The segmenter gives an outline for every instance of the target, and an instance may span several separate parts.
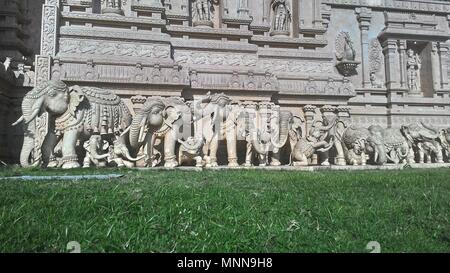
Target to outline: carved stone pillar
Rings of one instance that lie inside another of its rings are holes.
[[[440,72],[441,74],[439,55],[439,46],[437,42],[432,42],[431,45],[431,67],[432,83],[434,94],[440,89],[440,77],[441,79]]]
[[[362,62],[362,84],[364,88],[371,88],[370,75],[369,51],[369,43],[368,34],[372,17],[372,13],[371,9],[362,7],[364,8],[356,8],[357,17],[361,34]]]
[[[41,46],[40,54],[47,56],[56,56],[57,35],[60,0],[47,0],[43,6],[42,19]]]
[[[350,107],[346,106],[338,106],[336,109],[337,114],[338,118],[339,119],[337,125],[336,123],[335,136],[335,142],[336,156],[334,160],[335,165],[344,166],[346,165],[346,163],[342,139],[343,134],[350,124]]]
[[[315,112],[317,107],[313,105],[307,105],[303,107],[303,109],[305,118],[306,126],[305,125],[306,131],[306,135],[308,134],[314,120]]]
[[[406,55],[407,45],[405,40],[401,40],[398,44],[399,55],[400,59],[399,58],[400,64],[400,84],[401,88],[407,88],[407,64]]]
[[[382,44],[383,49],[383,53],[385,57],[386,81],[386,85],[388,89],[398,89],[401,87],[400,82],[400,61],[397,42],[396,40],[385,40]]]
[[[440,72],[440,88],[444,90],[446,90],[450,89],[448,74],[448,66],[445,64],[448,64],[450,60],[448,60],[449,53],[450,49],[449,50],[450,45],[449,45],[445,43],[439,43],[439,52]]]

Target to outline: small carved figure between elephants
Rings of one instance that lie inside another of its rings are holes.
[[[179,165],[188,164],[192,164],[193,160],[195,162],[195,166],[198,167],[203,167],[202,149],[203,147],[204,142],[202,138],[197,139],[193,137],[187,137],[189,138],[185,141],[179,140],[178,141],[181,145],[179,149]]]

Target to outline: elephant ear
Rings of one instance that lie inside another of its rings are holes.
[[[181,113],[181,111],[177,110],[176,107],[172,106],[168,106],[167,108],[166,106],[165,112],[166,114],[165,123],[170,126],[180,119]]]
[[[69,103],[69,111],[72,116],[75,116],[75,113],[77,109],[81,103],[84,99],[84,95],[80,87],[78,86],[74,86],[70,88],[69,93],[70,100]]]

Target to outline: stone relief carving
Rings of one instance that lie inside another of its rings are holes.
[[[383,62],[382,48],[377,38],[373,39],[372,39],[369,45],[369,70],[370,78],[369,78],[372,88],[382,88],[383,84],[382,80],[380,80],[378,75],[376,74],[381,70]]]
[[[112,56],[140,57],[153,58],[170,58],[170,50],[168,46],[164,45],[133,44],[129,43],[108,42],[87,40],[87,41],[68,39],[61,39],[59,54],[85,54],[89,55]]]
[[[290,33],[290,25],[292,20],[292,16],[291,5],[289,0],[272,0],[270,6],[272,14],[272,30],[271,35],[284,35],[288,36]]]
[[[212,19],[213,21],[216,12],[214,6],[219,4],[219,0],[193,0],[192,3],[192,21],[194,26],[205,26],[212,27],[213,25]]]
[[[351,76],[356,74],[356,69],[360,62],[356,62],[356,52],[354,48],[352,40],[349,33],[345,31],[340,31],[336,37],[335,44],[336,56],[337,62],[336,66],[339,72],[346,77]]]
[[[222,140],[227,149],[228,167],[236,167],[240,164],[236,141],[242,140],[247,143],[244,166],[252,166],[255,161],[261,166],[285,164],[299,166],[315,164],[328,165],[332,163],[340,165],[347,163],[353,165],[400,163],[442,163],[449,159],[449,128],[438,129],[426,124],[411,123],[398,129],[384,128],[375,124],[366,129],[349,124],[347,116],[340,112],[348,112],[348,107],[324,106],[320,109],[310,104],[302,108],[306,118],[293,115],[291,111],[281,110],[278,105],[268,102],[255,103],[234,101],[223,93],[209,94],[199,100],[187,102],[180,98],[145,97],[141,96],[133,97],[132,102],[142,104],[133,117],[122,100],[109,91],[91,87],[67,86],[63,81],[45,81],[27,94],[22,104],[23,115],[13,125],[23,124],[25,136],[21,154],[21,163],[23,167],[43,165],[51,167],[73,168],[95,166],[140,166],[151,167],[163,164],[168,168],[184,165],[194,165],[198,167],[215,167],[219,165],[218,150]],[[85,151],[78,154],[78,145]],[[330,154],[336,155],[330,162]]]
[[[102,10],[102,13],[105,14],[114,14],[123,15],[124,13],[121,6],[126,5],[126,0],[101,0],[101,1],[104,6]]]
[[[420,89],[420,78],[421,60],[420,56],[412,49],[408,49],[407,52],[407,77],[408,87],[411,93],[417,93]]]
[[[176,52],[174,55],[174,59],[176,63],[181,64],[209,65],[237,66],[256,66],[258,60],[257,56],[245,54],[231,54],[219,53],[197,52],[183,52]]]

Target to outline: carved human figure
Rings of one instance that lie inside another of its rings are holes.
[[[370,75],[370,80],[372,88],[382,88],[383,86],[383,82],[377,79],[376,73],[375,72],[371,72]]]
[[[273,0],[271,4],[271,8],[273,12],[273,30],[276,31],[289,31],[289,28],[292,17],[291,12],[289,0]]]
[[[420,78],[421,60],[418,54],[413,51],[415,50],[410,49],[408,50],[407,51],[407,74],[408,86],[410,91],[415,91],[420,90]]]
[[[192,11],[193,21],[210,21],[213,19],[214,11],[213,5],[217,5],[219,1],[220,0],[194,0],[192,4]]]

